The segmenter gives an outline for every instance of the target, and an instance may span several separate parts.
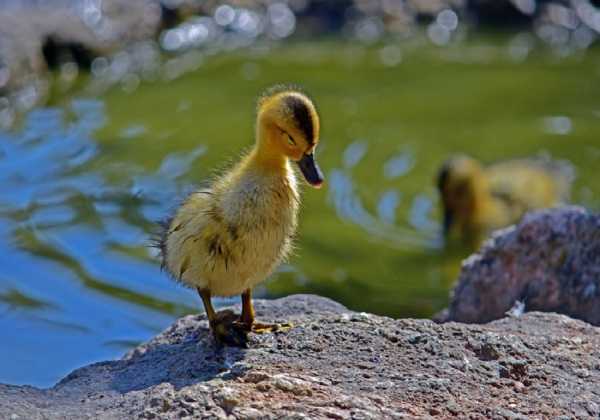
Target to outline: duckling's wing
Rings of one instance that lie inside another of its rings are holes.
[[[528,210],[549,207],[568,201],[571,185],[574,178],[574,171],[571,165],[566,162],[551,160],[547,158],[538,158],[534,159],[522,159],[503,162],[489,166],[486,171],[492,193],[496,198],[500,199],[517,212],[523,212]]]
[[[182,203],[171,216],[159,223],[161,231],[157,242],[157,246],[160,250],[162,268],[168,270],[177,278],[175,271],[170,263],[175,255],[182,251],[183,245],[188,237],[199,234],[203,229],[208,219],[206,215],[210,209],[211,197],[213,193],[210,189],[202,189],[194,192],[188,195]]]

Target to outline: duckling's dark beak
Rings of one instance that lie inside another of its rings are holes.
[[[443,228],[443,232],[444,236],[448,236],[449,232],[454,220],[454,216],[452,211],[449,209],[444,209]]]
[[[297,163],[303,175],[306,180],[311,186],[315,188],[319,188],[322,186],[324,179],[323,173],[317,164],[314,159],[314,153],[305,154]]]

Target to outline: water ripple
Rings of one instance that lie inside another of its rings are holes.
[[[334,206],[339,218],[355,224],[368,232],[371,238],[383,241],[396,248],[412,249],[419,248],[435,248],[439,247],[438,242],[433,235],[426,235],[408,228],[392,225],[386,221],[382,221],[371,214],[365,207],[360,198],[356,193],[352,179],[348,172],[340,169],[333,169],[329,175],[330,183],[330,190],[329,197]]]
[[[193,310],[197,305],[196,296],[181,288],[165,287],[166,279],[147,248],[151,223],[165,210],[161,204],[173,202],[187,187],[179,182],[196,160],[207,151],[203,145],[189,152],[182,151],[166,156],[155,173],[148,173],[125,158],[98,166],[102,146],[94,140],[96,130],[104,125],[106,120],[103,102],[91,100],[75,100],[63,108],[45,108],[32,111],[25,118],[20,129],[10,132],[0,132],[0,265],[3,269],[0,280],[0,330],[8,331],[9,337],[1,336],[0,341],[8,340],[13,329],[44,331],[37,339],[52,342],[57,334],[64,340],[76,340],[78,351],[87,354],[106,354],[98,357],[115,357],[114,350],[105,349],[114,338],[133,343],[165,327],[174,317]],[[26,340],[16,339],[14,346],[2,353],[3,357],[13,359],[19,356],[11,352],[31,354],[34,350]],[[73,364],[74,356],[68,353],[51,355],[61,372],[54,372],[55,377]],[[148,214],[148,206],[154,206],[156,211]],[[108,181],[118,177],[117,185]]]

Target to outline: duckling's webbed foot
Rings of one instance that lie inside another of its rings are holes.
[[[214,319],[210,323],[211,330],[216,341],[221,344],[239,347],[246,347],[248,340],[248,331],[238,327],[239,316],[230,310],[225,310],[216,313]]]
[[[236,325],[239,328],[249,332],[260,334],[276,332],[282,332],[290,329],[294,326],[289,323],[261,323],[255,321],[255,314],[251,298],[251,292],[249,288],[242,295],[242,313]]]
[[[260,334],[270,333],[277,332],[284,332],[289,330],[293,328],[293,324],[289,323],[260,323],[256,322],[252,324],[251,330],[253,333]]]
[[[210,328],[217,343],[231,346],[246,347],[248,340],[248,332],[235,326],[239,318],[232,310],[227,310],[215,312],[211,302],[211,296],[209,291],[205,289],[198,290],[204,304],[209,322]]]

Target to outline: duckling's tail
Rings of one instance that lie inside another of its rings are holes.
[[[576,170],[572,163],[563,159],[553,159],[548,152],[542,152],[535,159],[536,163],[543,167],[556,180],[557,190],[557,197],[560,202],[566,203],[570,200],[571,188],[573,183],[576,178]]]
[[[167,233],[171,224],[172,217],[159,221],[156,224],[157,227],[150,239],[150,247],[158,249],[160,257],[162,270],[166,269],[166,264],[167,248],[166,244],[167,240]]]

